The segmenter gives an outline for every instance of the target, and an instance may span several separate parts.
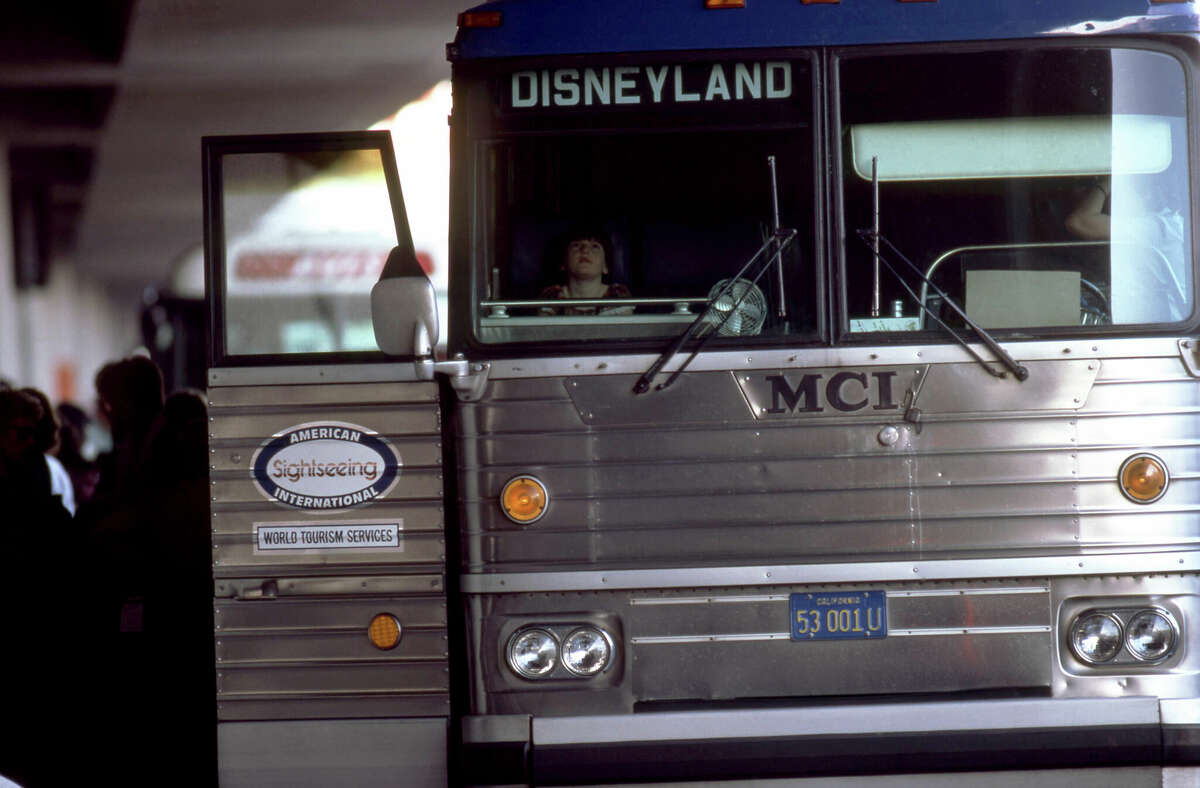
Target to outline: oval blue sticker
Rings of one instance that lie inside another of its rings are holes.
[[[373,431],[358,425],[333,421],[304,423],[277,433],[257,450],[251,462],[252,477],[260,492],[269,499],[298,509],[326,511],[349,508],[365,504],[386,494],[397,480],[402,463],[399,454],[388,441]]]

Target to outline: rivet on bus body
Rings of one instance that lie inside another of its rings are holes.
[[[889,425],[882,428],[879,432],[877,438],[880,444],[887,446],[893,446],[899,441],[900,433],[896,426]]]

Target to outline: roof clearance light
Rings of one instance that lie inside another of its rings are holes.
[[[708,9],[731,8],[744,8],[746,4],[746,0],[705,0],[705,7]]]
[[[398,621],[393,615],[384,613],[376,615],[371,621],[368,630],[368,638],[373,645],[381,650],[389,650],[395,648],[400,643],[402,628]]]
[[[501,508],[509,519],[521,525],[534,523],[543,516],[548,502],[548,494],[544,484],[533,476],[522,475],[513,478],[506,483],[500,495]]]
[[[1119,474],[1120,487],[1127,498],[1135,503],[1148,504],[1157,501],[1165,494],[1169,481],[1169,476],[1164,463],[1158,457],[1148,454],[1137,454],[1128,458],[1121,467]]]
[[[498,11],[469,11],[458,14],[458,27],[463,28],[496,28],[501,26],[502,17],[502,13]]]

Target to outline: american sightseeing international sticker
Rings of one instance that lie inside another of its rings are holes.
[[[339,422],[312,422],[291,427],[273,436],[256,451],[251,463],[252,477],[260,492],[269,499],[290,507],[311,511],[341,510],[365,504],[386,494],[397,481],[402,463],[399,454],[388,441],[376,433],[361,426]]]
[[[255,523],[255,552],[266,552],[300,550],[386,549],[404,551],[401,539],[402,521],[394,520],[362,520],[328,523],[287,522],[283,523]]]

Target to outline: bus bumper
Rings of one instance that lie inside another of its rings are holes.
[[[476,784],[530,783],[540,785],[973,771],[1200,764],[1200,704],[1191,699],[1161,701],[1150,697],[995,700],[927,703],[900,703],[558,717],[503,716],[467,718],[464,722],[464,761],[470,765],[468,782]]]

